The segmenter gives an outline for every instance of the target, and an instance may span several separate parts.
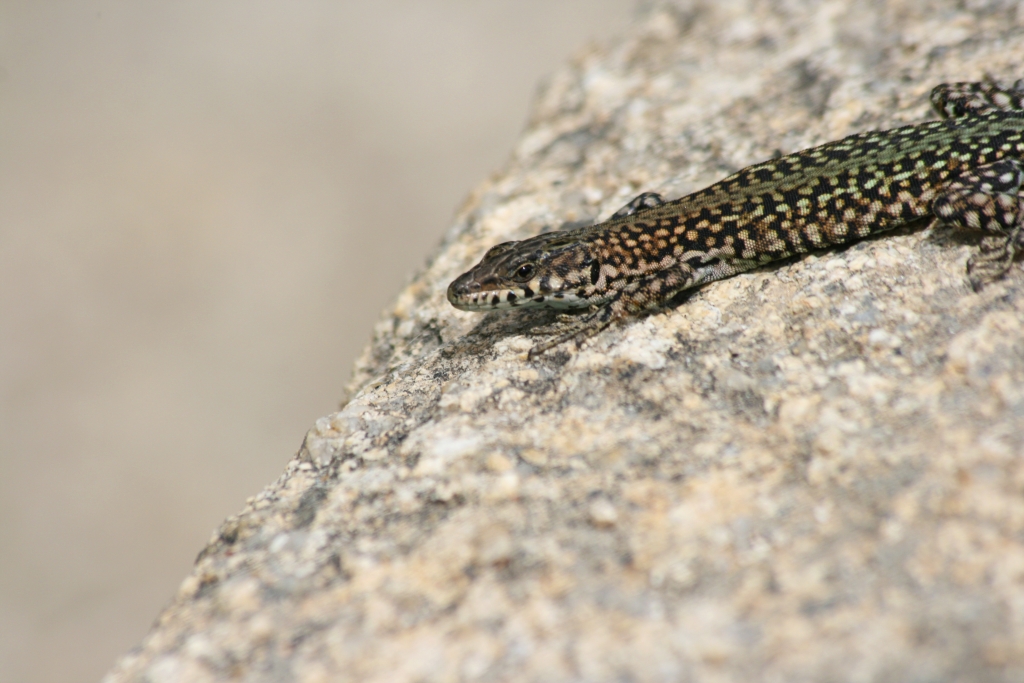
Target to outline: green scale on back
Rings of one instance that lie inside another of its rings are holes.
[[[585,228],[548,233],[522,241],[501,243],[488,251],[479,263],[448,286],[448,300],[459,309],[480,311],[538,306],[586,309],[549,340],[534,347],[531,356],[570,340],[582,341],[616,321],[662,305],[679,292],[793,255],[842,244],[931,215],[949,225],[981,232],[980,251],[967,262],[968,278],[975,289],[1005,274],[1022,242],[1024,203],[1019,194],[1024,177],[1024,79],[1007,88],[994,82],[943,84],[932,90],[931,100],[942,120],[855,135],[746,168],[702,190],[667,203],[657,193],[642,193],[605,222]]]

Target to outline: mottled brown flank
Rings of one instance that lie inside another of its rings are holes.
[[[654,193],[643,193],[609,220],[591,227],[546,235],[493,248],[478,265],[452,283],[447,294],[452,304],[472,311],[535,305],[594,308],[570,331],[535,348],[540,351],[570,339],[590,336],[614,321],[661,304],[680,291],[800,253],[842,244],[928,216],[982,233],[981,249],[968,263],[968,277],[975,288],[1006,273],[1019,244],[1024,208],[1018,195],[1022,180],[1021,161],[1024,157],[1024,83],[1007,88],[991,83],[945,84],[933,89],[932,103],[944,119],[880,132],[866,132],[749,167],[703,190],[667,203]]]

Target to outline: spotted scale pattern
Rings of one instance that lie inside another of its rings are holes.
[[[532,356],[571,339],[582,340],[618,320],[662,304],[681,291],[793,255],[840,245],[931,215],[950,225],[982,233],[979,252],[968,261],[968,279],[976,289],[1006,273],[1022,241],[1024,202],[1018,195],[1024,178],[1024,80],[1007,87],[994,82],[942,84],[934,89],[930,100],[942,119],[883,131],[862,133],[745,168],[699,192],[669,202],[653,192],[641,194],[603,223],[589,227],[550,233],[493,247],[477,265],[454,281],[447,290],[450,303],[463,310],[493,310],[535,306],[589,309],[551,339],[534,347]]]

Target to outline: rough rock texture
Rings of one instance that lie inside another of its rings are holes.
[[[568,346],[528,362],[529,327],[551,320],[543,311],[481,316],[451,309],[444,287],[495,243],[572,222],[604,218],[641,190],[680,195],[754,162],[855,132],[932,118],[926,95],[940,81],[1024,77],[1024,13],[1014,1],[698,1],[653,5],[618,43],[584,55],[549,81],[510,163],[469,198],[440,249],[377,327],[342,412],[320,419],[281,478],[224,523],[142,645],[119,662],[107,680],[496,681],[1021,681],[1024,671],[1024,267],[976,295],[964,283],[970,241],[942,228],[919,227],[713,283],[676,308],[604,332],[579,350]]]

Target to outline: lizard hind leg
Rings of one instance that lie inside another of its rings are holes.
[[[930,97],[933,108],[943,118],[956,118],[998,110],[1020,112],[1024,107],[1024,78],[1008,86],[990,79],[980,82],[942,83],[932,90]]]
[[[969,259],[967,265],[968,278],[974,290],[978,291],[986,284],[1002,277],[1008,270],[1018,250],[1024,246],[1024,200],[1018,194],[1024,179],[1024,170],[1018,160],[1005,159],[967,171],[947,184],[941,193],[932,201],[932,212],[943,222],[951,226],[982,232],[979,252]]]

